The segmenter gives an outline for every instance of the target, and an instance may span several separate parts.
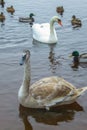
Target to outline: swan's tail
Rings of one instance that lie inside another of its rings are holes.
[[[87,90],[87,86],[82,88],[77,89],[77,91],[78,97],[84,94]]]

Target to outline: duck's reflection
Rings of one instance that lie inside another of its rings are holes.
[[[55,73],[57,66],[60,64],[58,60],[58,57],[55,56],[55,54],[54,50],[55,44],[51,45],[50,46],[50,50],[48,58],[50,62],[50,69],[51,69],[53,73]]]
[[[73,68],[73,70],[78,70],[80,68],[78,67],[87,68],[87,62],[79,62],[81,63],[73,61],[73,65],[72,63],[71,68]]]
[[[0,26],[3,27],[5,25],[4,21],[0,21]]]
[[[29,121],[29,117],[30,117],[34,118],[36,122],[42,123],[50,125],[58,125],[59,122],[68,122],[73,120],[76,112],[83,111],[83,109],[76,101],[75,103],[68,105],[59,106],[55,108],[52,108],[48,111],[44,109],[32,109],[26,108],[20,105],[19,108],[19,114],[22,119],[23,122],[25,127],[25,130],[33,130],[33,126],[32,125]]]

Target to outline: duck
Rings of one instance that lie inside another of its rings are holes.
[[[87,61],[87,53],[78,54],[80,53],[76,50],[75,51],[74,50],[70,56],[71,57],[73,57],[73,63],[72,68],[78,68],[79,65],[83,67],[84,67],[84,64],[86,67]]]
[[[0,20],[2,23],[5,19],[5,14],[4,16],[3,12],[1,12],[0,16]]]
[[[62,15],[64,11],[64,10],[63,6],[58,6],[60,7],[56,7],[56,12]]]
[[[11,5],[9,8],[8,6],[6,10],[8,10],[6,11],[12,14],[16,11],[15,10],[13,6]]]
[[[33,24],[32,28],[33,34],[33,39],[40,42],[41,43],[45,43],[52,44],[57,43],[58,40],[55,28],[54,27],[54,23],[56,22],[62,26],[62,23],[58,16],[53,16],[50,21],[50,23],[45,23],[39,24],[37,23]]]
[[[5,3],[4,1],[5,0],[0,0],[0,4],[3,8]]]
[[[72,17],[71,24],[74,26],[82,26],[82,23],[80,19],[76,18],[76,16],[74,14]]]
[[[51,76],[40,79],[34,83],[33,84],[29,83],[31,82],[31,78],[30,55],[30,51],[28,50],[24,50],[23,53],[20,64],[21,65],[25,64],[24,65],[24,76],[22,84],[19,89],[18,94],[18,100],[20,104],[21,105],[28,108],[37,108],[49,110],[51,107],[58,106],[66,104],[70,104],[72,103],[87,90],[87,87],[77,88],[73,85],[64,79],[60,77],[56,76]]]
[[[78,63],[83,62],[87,62],[87,53],[85,53],[79,54],[79,51],[75,50],[77,51],[73,51],[71,55],[71,58],[73,56],[74,57],[73,60],[75,63],[77,60]]]
[[[35,19],[32,17],[36,15],[32,13],[30,13],[29,17],[19,17],[19,22],[30,23],[31,25],[34,21],[35,23]]]

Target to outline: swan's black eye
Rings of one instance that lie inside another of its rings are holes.
[[[59,20],[58,18],[58,22],[61,22],[60,18]]]
[[[58,19],[58,24],[62,26],[63,26],[62,23],[61,19]]]

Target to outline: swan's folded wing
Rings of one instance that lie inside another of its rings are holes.
[[[50,34],[49,30],[49,26],[50,27],[48,23],[44,23],[46,24],[34,24],[32,27],[33,31],[33,35],[37,37],[40,36],[44,36],[45,37],[49,35]]]
[[[50,27],[49,23],[38,24],[37,22],[37,24],[33,24],[32,29],[35,31],[40,31],[38,32],[42,31],[41,32],[43,31],[41,30],[46,31],[49,29],[47,28],[51,28]]]
[[[67,83],[66,85],[63,81],[63,79],[61,82],[61,80],[57,82],[55,82],[41,81],[36,83],[36,86],[32,87],[31,86],[30,92],[33,98],[40,102],[49,102],[53,100],[56,100],[54,101],[59,102],[65,99],[66,97],[74,94],[74,88],[71,86],[70,88]]]

